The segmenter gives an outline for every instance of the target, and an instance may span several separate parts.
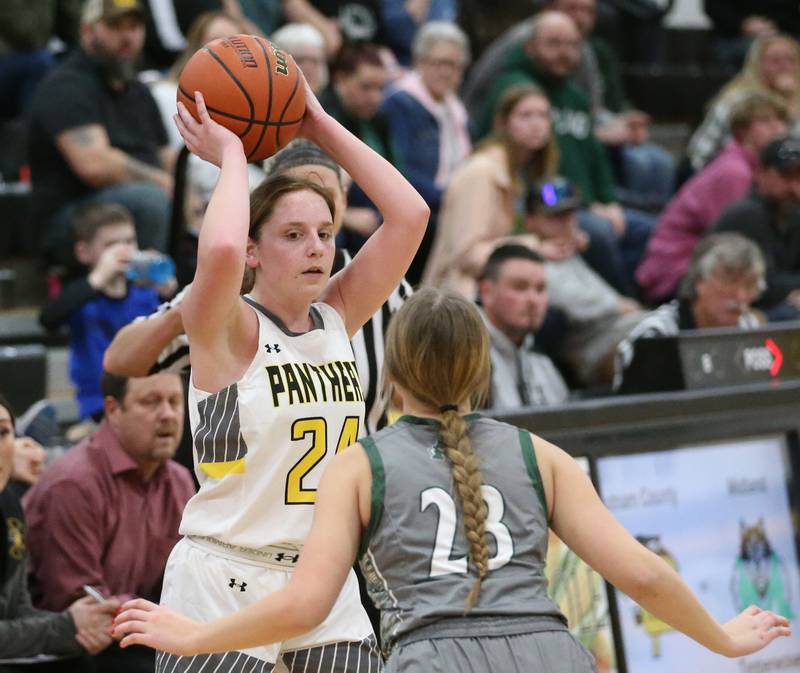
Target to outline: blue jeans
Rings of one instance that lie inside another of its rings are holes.
[[[675,190],[676,164],[671,154],[661,147],[651,142],[639,145],[627,145],[621,148],[623,200],[626,205],[657,211],[661,209],[673,195]]]
[[[139,247],[143,249],[153,248],[166,253],[169,240],[169,228],[172,200],[170,196],[157,186],[146,183],[139,182],[116,185],[99,190],[87,197],[74,202],[64,207],[51,218],[45,237],[45,249],[54,261],[70,266],[74,265],[74,254],[73,219],[78,209],[91,203],[104,202],[112,202],[122,205],[130,211],[134,219]]]
[[[589,248],[581,255],[587,263],[607,282],[621,294],[632,297],[637,297],[637,287],[634,276],[656,222],[656,217],[644,212],[625,208],[626,229],[622,238],[617,237],[609,220],[586,210],[579,211],[578,218],[580,227],[590,238]]]

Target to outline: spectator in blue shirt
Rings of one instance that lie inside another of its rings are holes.
[[[174,277],[156,287],[131,283],[126,275],[137,252],[136,232],[133,219],[129,211],[117,204],[96,202],[79,209],[74,221],[75,247],[75,258],[88,268],[88,275],[67,284],[59,296],[44,307],[39,320],[47,330],[54,330],[65,324],[69,326],[70,376],[75,387],[81,421],[93,417],[96,421],[103,415],[103,397],[100,387],[103,355],[117,331],[137,317],[151,313],[159,304],[159,294],[165,297],[173,294],[176,286]]]
[[[469,61],[469,48],[467,39],[462,30],[453,23],[434,21],[426,24],[418,31],[413,44],[414,69],[396,81],[382,107],[387,124],[394,163],[423,197],[431,209],[431,218],[426,236],[406,277],[413,285],[419,282],[435,231],[436,216],[441,203],[443,193],[455,171],[470,153],[471,145],[467,112],[457,93],[466,66]]]

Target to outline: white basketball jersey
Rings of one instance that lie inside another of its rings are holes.
[[[311,308],[316,328],[301,334],[291,333],[261,307],[255,308],[259,323],[259,349],[250,366],[239,381],[212,395],[189,385],[189,405],[196,472],[201,489],[187,504],[179,532],[186,535],[211,537],[232,545],[258,550],[268,545],[304,542],[310,530],[317,487],[327,462],[339,451],[357,440],[363,425],[364,403],[354,358],[342,318],[333,307],[320,302]]]

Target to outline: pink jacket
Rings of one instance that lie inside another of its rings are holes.
[[[674,296],[681,278],[687,270],[692,252],[698,241],[709,232],[717,218],[730,204],[744,196],[750,188],[753,174],[758,162],[756,154],[735,141],[731,141],[715,159],[687,182],[666,206],[648,243],[644,258],[636,272],[636,278],[648,301],[658,303]]]

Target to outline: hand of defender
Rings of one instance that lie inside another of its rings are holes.
[[[125,603],[119,615],[114,619],[112,634],[114,638],[122,638],[119,645],[123,648],[132,645],[142,645],[173,654],[187,656],[196,654],[200,651],[195,645],[198,640],[201,625],[167,608],[143,599],[135,599]]]
[[[766,611],[752,605],[724,625],[723,629],[729,638],[731,646],[721,653],[730,657],[736,657],[754,653],[762,649],[777,638],[790,635],[789,621],[785,618],[770,611]]]
[[[226,148],[237,147],[243,152],[241,140],[233,132],[216,122],[209,115],[201,92],[195,92],[195,102],[200,122],[196,121],[190,112],[180,101],[177,105],[178,113],[174,117],[175,123],[189,150],[201,158],[221,168],[223,154]]]

